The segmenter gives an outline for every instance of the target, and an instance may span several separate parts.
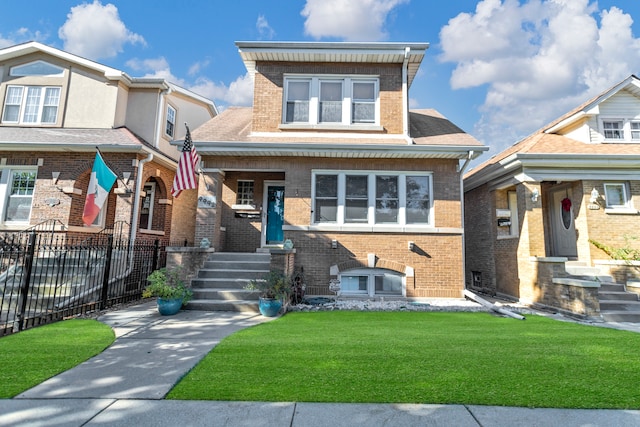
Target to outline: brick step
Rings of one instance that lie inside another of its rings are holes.
[[[254,313],[259,313],[258,301],[236,300],[211,300],[203,299],[197,300],[193,299],[184,308],[188,310],[217,311],[249,312]]]
[[[259,292],[247,290],[229,289],[220,289],[202,288],[200,289],[193,289],[193,300],[220,300],[224,301],[239,300],[246,300],[257,301],[259,298]]]

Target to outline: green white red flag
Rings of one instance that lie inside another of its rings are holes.
[[[83,222],[88,226],[92,225],[103,207],[110,191],[117,178],[116,174],[106,165],[98,151],[94,161],[86,198],[83,215]]]

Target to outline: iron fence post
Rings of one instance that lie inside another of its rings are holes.
[[[26,254],[25,256],[24,271],[21,287],[20,295],[21,299],[20,310],[18,314],[19,321],[18,330],[21,331],[23,330],[26,313],[28,298],[28,294],[30,283],[35,250],[35,244],[36,234],[33,230],[29,235]]]
[[[108,298],[108,289],[110,273],[112,257],[113,249],[113,242],[114,240],[113,235],[108,235],[107,240],[107,250],[105,262],[102,286],[101,299],[100,306],[102,310],[106,307]]]
[[[154,243],[152,267],[152,271],[156,270],[158,265],[159,251],[159,239],[155,239]]]

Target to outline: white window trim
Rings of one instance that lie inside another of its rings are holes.
[[[374,171],[350,170],[312,170],[311,194],[312,202],[311,223],[314,228],[324,228],[328,230],[357,231],[363,232],[368,231],[392,232],[417,230],[418,231],[433,230],[435,222],[433,187],[433,172],[411,171],[390,171],[378,170]],[[375,181],[376,175],[389,175],[398,176],[398,190],[399,196],[398,223],[375,223],[375,210],[376,204]],[[406,176],[429,176],[429,218],[427,223],[406,223]],[[366,223],[353,223],[345,222],[346,180],[346,175],[368,175],[368,214]],[[315,208],[316,202],[315,191],[316,175],[338,175],[337,221],[333,222],[315,222]]]
[[[291,74],[285,74],[284,78],[283,103],[281,122],[280,128],[312,128],[372,130],[381,130],[380,119],[380,89],[379,76],[373,75],[321,75],[315,76]],[[342,100],[342,122],[319,122],[320,84],[323,82],[331,82],[332,80],[342,82],[343,99]],[[375,115],[373,123],[353,123],[352,114],[352,94],[354,82],[370,82],[374,84],[375,88]],[[288,91],[289,81],[306,81],[310,82],[309,111],[309,122],[286,122]]]
[[[604,143],[640,143],[640,139],[632,139],[632,133],[631,122],[640,123],[640,118],[633,118],[611,117],[599,117],[599,132]],[[607,138],[605,135],[605,130],[604,126],[605,122],[622,122],[622,126],[623,138],[619,139],[615,138]]]
[[[340,295],[350,296],[365,295],[369,297],[382,296],[397,297],[401,296],[406,297],[406,275],[392,270],[377,268],[362,268],[358,269],[353,269],[339,272],[338,279],[342,281],[342,275],[349,276],[367,276],[367,291],[346,291],[341,288]],[[390,274],[395,275],[401,278],[402,288],[401,293],[376,293],[375,286],[375,277],[384,274]]]
[[[60,100],[62,96],[62,91],[61,87],[57,86],[20,85],[8,85],[6,89],[4,102],[1,116],[0,117],[2,123],[22,124],[33,125],[55,125],[58,121],[60,105]],[[23,89],[18,114],[18,120],[14,121],[4,120],[4,118],[9,90],[11,87],[20,87]],[[24,116],[28,93],[29,88],[40,88],[40,99],[38,109],[38,119],[34,122],[24,122]],[[42,118],[44,111],[46,94],[46,90],[50,88],[59,90],[58,103],[56,106],[56,116],[54,121],[50,122],[42,122]]]
[[[13,168],[5,168],[0,171],[0,200],[3,200],[0,204],[0,221],[4,224],[9,226],[14,225],[19,225],[23,226],[30,223],[30,218],[33,208],[33,198],[35,195],[35,187],[37,187],[37,167],[17,167]],[[11,190],[13,175],[14,172],[18,172],[20,171],[30,172],[32,171],[36,172],[36,182],[34,188],[34,195],[32,195],[31,203],[28,218],[26,221],[15,221],[5,220],[6,217],[8,205],[11,194]]]
[[[52,64],[48,62],[41,60],[37,60],[31,62],[14,66],[10,68],[9,76],[13,76],[22,77],[28,76],[49,77],[62,77],[64,74],[64,69],[58,66]],[[55,73],[42,74],[38,73],[34,74],[30,74],[25,72],[20,72],[19,69],[25,69],[36,64],[44,64],[58,71]]]
[[[172,105],[168,104],[167,105],[165,120],[165,135],[172,139],[174,139],[176,131],[177,114],[177,110]],[[170,123],[173,125],[173,132],[170,134],[167,130],[167,124]],[[169,112],[173,110],[173,120],[172,123],[169,119]]]
[[[638,210],[634,208],[632,200],[629,186],[627,182],[608,182],[604,184],[605,212],[605,213],[610,214],[638,214]],[[607,192],[607,187],[615,187],[621,186],[623,191],[623,195],[625,203],[622,205],[613,205],[609,204],[609,198]]]

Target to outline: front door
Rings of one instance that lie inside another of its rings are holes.
[[[267,245],[271,245],[282,244],[284,240],[283,226],[284,220],[284,185],[278,184],[266,184],[266,189],[265,193],[266,203],[266,217],[264,220],[263,228],[264,243]]]
[[[551,229],[553,242],[553,247],[554,251],[553,256],[573,258],[577,258],[577,238],[574,221],[573,212],[573,207],[571,201],[571,189],[566,189],[558,190],[552,190],[550,194],[551,203],[550,204],[550,218],[552,225]]]

